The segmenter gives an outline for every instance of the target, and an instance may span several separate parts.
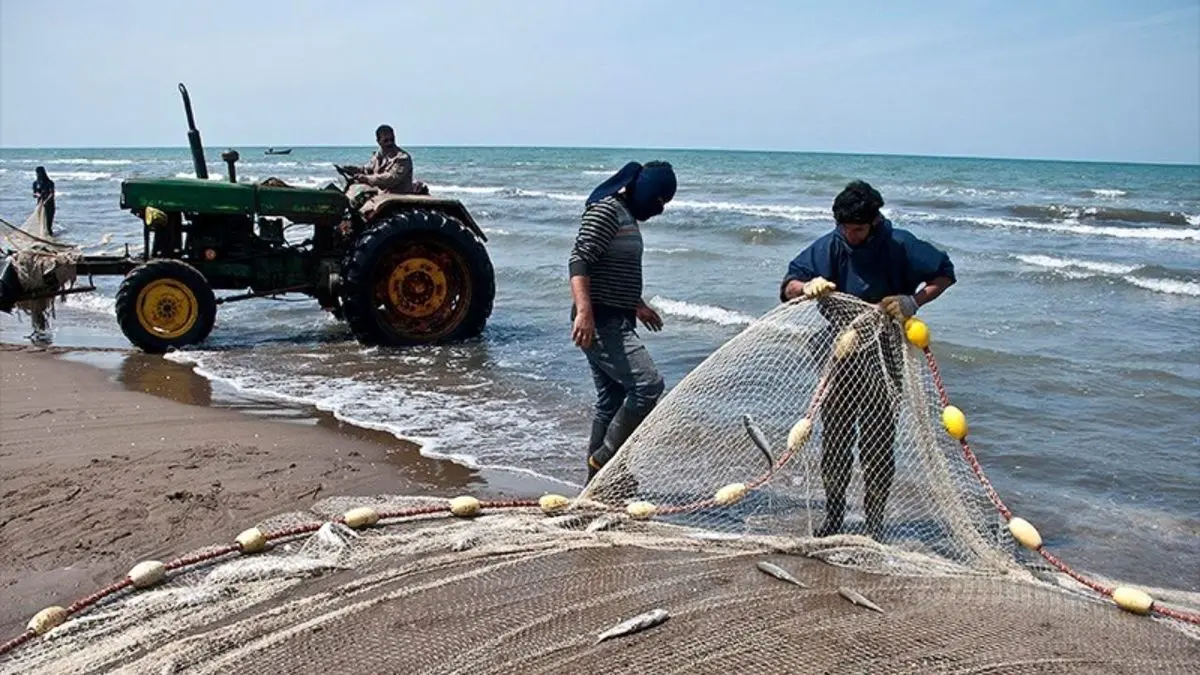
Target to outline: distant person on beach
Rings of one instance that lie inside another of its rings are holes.
[[[597,187],[587,199],[574,246],[569,257],[569,273],[572,298],[572,340],[583,352],[589,365],[597,395],[587,457],[588,481],[608,462],[646,416],[653,410],[665,388],[663,379],[636,331],[637,319],[650,331],[661,331],[663,323],[658,313],[644,302],[642,268],[643,240],[638,224],[662,213],[675,194],[677,183],[671,164],[654,160],[644,165],[632,161]]]
[[[375,135],[379,150],[373,153],[367,165],[363,167],[348,166],[342,168],[349,171],[353,177],[354,184],[374,189],[389,194],[415,194],[428,193],[423,183],[413,181],[413,162],[411,156],[405,151],[397,146],[394,131],[391,126],[385,124],[378,127]]]
[[[53,223],[56,207],[55,183],[50,179],[43,166],[39,166],[35,168],[36,179],[32,185],[33,196],[42,206],[44,211],[46,234],[53,237]]]
[[[920,307],[936,299],[957,280],[949,255],[905,230],[899,229],[879,213],[884,201],[879,192],[862,180],[850,182],[832,203],[836,227],[802,250],[790,263],[779,290],[782,302],[799,297],[820,298],[838,289],[880,308],[901,323],[914,315]],[[832,374],[821,410],[823,428],[821,470],[826,496],[826,517],[816,536],[829,536],[841,531],[846,505],[846,491],[850,482],[856,422],[858,427],[859,460],[864,474],[864,508],[868,532],[877,539],[881,534],[885,509],[894,474],[893,448],[898,401],[893,390],[880,378],[866,378],[861,388],[854,388],[853,375],[881,371],[879,359],[898,390],[902,371],[886,341],[899,348],[903,339],[900,330],[885,330],[880,337],[886,342],[882,351],[863,351],[844,360]]]

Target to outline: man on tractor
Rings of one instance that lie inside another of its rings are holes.
[[[375,136],[380,149],[373,153],[366,167],[342,166],[337,169],[351,180],[351,185],[347,192],[353,202],[359,200],[359,196],[367,192],[375,193],[380,192],[391,194],[428,194],[428,190],[423,183],[413,180],[413,164],[411,155],[396,145],[394,129],[387,124],[377,127]]]

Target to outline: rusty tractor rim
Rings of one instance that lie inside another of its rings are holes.
[[[377,269],[376,309],[380,317],[395,333],[409,338],[437,339],[451,332],[465,316],[471,297],[471,272],[465,258],[451,246],[428,238],[400,244],[382,258]]]

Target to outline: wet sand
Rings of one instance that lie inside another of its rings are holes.
[[[34,613],[49,604],[65,605],[123,576],[134,563],[147,558],[169,559],[199,547],[230,542],[237,533],[268,516],[295,509],[332,495],[423,494],[446,496],[468,493],[484,498],[535,497],[548,491],[571,492],[569,487],[516,474],[473,470],[451,462],[422,457],[415,446],[387,434],[351,427],[318,412],[218,399],[211,384],[184,366],[153,356],[116,350],[84,352],[0,345],[0,568],[0,640],[15,636]]]

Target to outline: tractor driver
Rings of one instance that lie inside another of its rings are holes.
[[[394,129],[388,125],[380,125],[376,131],[376,140],[380,149],[373,153],[368,164],[364,167],[341,167],[351,173],[353,184],[360,184],[367,188],[373,188],[381,192],[393,194],[412,194],[421,192],[413,180],[413,163],[410,155],[396,145]]]

